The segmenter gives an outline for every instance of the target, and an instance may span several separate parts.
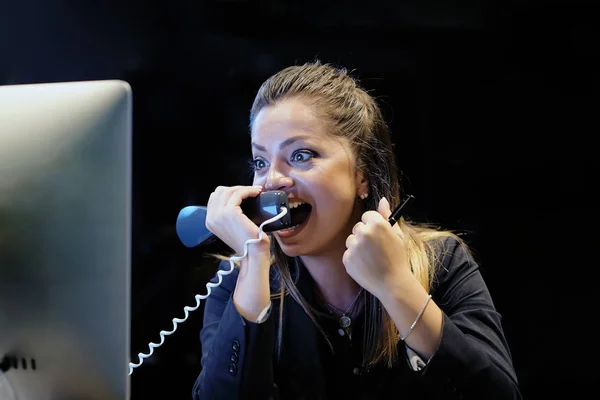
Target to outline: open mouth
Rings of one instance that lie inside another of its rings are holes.
[[[291,228],[295,227],[301,224],[306,221],[310,214],[312,210],[312,206],[308,203],[296,202],[290,202],[289,207],[291,223]]]

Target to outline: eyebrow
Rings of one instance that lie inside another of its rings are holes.
[[[303,135],[299,135],[287,139],[282,142],[279,147],[279,151],[286,147],[300,140],[304,140],[308,138],[310,136]],[[253,147],[260,151],[266,152],[266,148],[263,146],[259,145],[256,143],[252,142],[252,147]]]

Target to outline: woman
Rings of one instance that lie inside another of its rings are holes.
[[[202,369],[193,390],[194,399],[346,399],[417,398],[520,399],[517,381],[498,313],[477,267],[464,244],[454,234],[402,220],[393,226],[388,222],[391,208],[399,204],[400,195],[390,135],[376,102],[346,71],[316,62],[284,69],[267,80],[259,90],[251,110],[250,124],[255,186],[219,187],[209,197],[206,226],[239,255],[245,254],[245,242],[259,237],[259,228],[242,213],[240,205],[245,198],[257,196],[262,190],[281,190],[287,193],[294,227],[262,235],[261,240],[248,246],[247,253],[233,273],[227,275],[206,301],[201,335]],[[229,269],[229,262],[224,262],[220,268]]]

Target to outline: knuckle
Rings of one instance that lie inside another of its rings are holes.
[[[365,228],[361,231],[362,237],[370,239],[376,237],[377,235],[375,227],[371,226],[365,226]]]
[[[232,189],[233,188],[226,186],[220,185],[216,187],[215,192],[218,195],[222,195],[227,193],[231,191]]]
[[[380,232],[385,229],[390,224],[383,218],[374,218],[372,225],[373,230]]]
[[[343,255],[342,260],[344,264],[348,263],[350,260],[351,254],[349,250],[346,250]]]

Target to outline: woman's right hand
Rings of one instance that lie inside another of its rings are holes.
[[[246,216],[242,213],[241,204],[244,199],[258,196],[262,190],[262,186],[235,186],[231,187],[219,186],[210,195],[207,206],[206,228],[214,234],[226,244],[230,247],[239,255],[244,255],[244,243],[250,239],[258,239],[259,227]],[[253,246],[261,246],[268,252],[270,241],[268,235],[263,234],[261,242],[253,244]]]

